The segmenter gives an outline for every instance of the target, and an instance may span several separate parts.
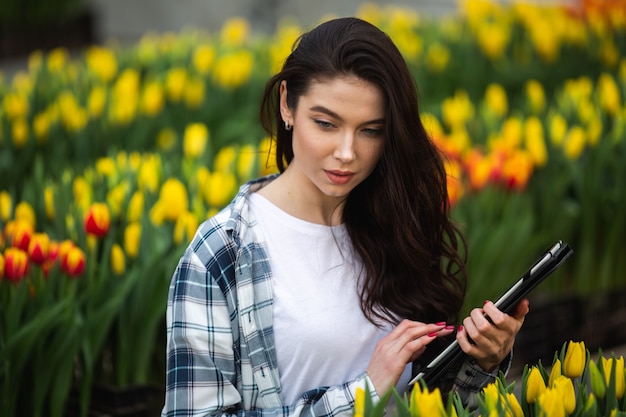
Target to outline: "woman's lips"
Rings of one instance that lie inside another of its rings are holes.
[[[351,180],[354,176],[355,175],[353,172],[345,171],[331,171],[325,170],[326,174],[330,181],[336,184],[340,185],[345,184]]]

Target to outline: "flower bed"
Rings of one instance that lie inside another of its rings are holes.
[[[275,171],[268,156],[270,139],[265,137],[256,118],[263,83],[278,66],[303,28],[285,21],[272,35],[250,34],[247,21],[233,18],[216,34],[197,30],[171,34],[148,34],[134,46],[94,45],[72,58],[64,48],[30,55],[28,70],[0,83],[0,386],[0,415],[62,415],[69,392],[79,390],[86,413],[94,383],[123,387],[139,384],[163,384],[165,299],[173,268],[198,224],[226,204],[244,180]],[[470,281],[465,310],[501,293],[553,241],[561,238],[573,247],[576,254],[539,289],[537,295],[585,297],[624,288],[626,281],[623,232],[626,228],[626,107],[626,27],[623,7],[611,2],[584,1],[572,8],[506,5],[475,0],[466,3],[459,17],[437,21],[397,7],[363,6],[356,14],[379,25],[394,39],[406,57],[420,87],[421,107],[426,126],[446,156],[453,215],[468,235]]]
[[[555,353],[549,367],[544,367],[541,363],[525,366],[521,382],[521,389],[516,389],[514,384],[508,384],[504,375],[500,375],[496,382],[488,385],[478,395],[478,409],[471,409],[461,404],[459,395],[453,394],[444,399],[439,389],[430,389],[422,384],[417,384],[409,398],[401,398],[392,392],[387,394],[386,398],[394,394],[396,398],[396,408],[395,413],[396,417],[475,416],[512,416],[516,417],[531,416],[620,416],[626,413],[624,357],[604,354],[600,350],[596,358],[591,358],[590,353],[583,342],[570,342],[564,344],[561,350]],[[375,404],[361,388],[357,393],[355,407],[355,417],[382,417],[385,412],[385,399]]]

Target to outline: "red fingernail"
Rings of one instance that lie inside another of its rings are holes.
[[[489,301],[490,300],[485,300],[484,303],[484,305],[488,303]]]
[[[459,332],[463,331],[463,326],[461,325],[459,325],[457,331]]]
[[[435,323],[435,325],[440,326],[445,326],[446,324],[446,322],[445,321],[442,321]]]
[[[428,333],[428,337],[433,337],[437,336],[437,332],[433,332],[429,334]]]
[[[454,326],[452,325],[447,325],[449,326],[445,326],[445,330],[450,330],[454,329]]]

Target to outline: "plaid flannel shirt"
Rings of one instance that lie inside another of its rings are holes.
[[[366,373],[339,386],[321,387],[304,393],[296,404],[282,404],[272,322],[272,284],[269,263],[256,221],[249,217],[247,195],[274,178],[270,176],[244,184],[228,207],[201,225],[177,266],[170,285],[166,318],[167,326],[167,363],[165,403],[162,413],[162,417],[199,416],[280,417],[307,415],[323,417],[352,416],[356,387],[373,386]],[[493,379],[493,375],[485,374],[474,366],[464,364],[456,389],[462,392],[474,392]],[[371,393],[376,402],[379,397],[372,388]]]

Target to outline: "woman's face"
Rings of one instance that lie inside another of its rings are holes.
[[[385,113],[383,94],[378,87],[355,76],[344,76],[330,79],[312,82],[307,92],[299,98],[296,109],[291,109],[287,106],[286,97],[289,88],[284,81],[281,85],[281,116],[293,126],[293,136],[292,143],[294,156],[286,170],[302,190],[310,190],[322,197],[344,198],[374,170],[383,152]]]

